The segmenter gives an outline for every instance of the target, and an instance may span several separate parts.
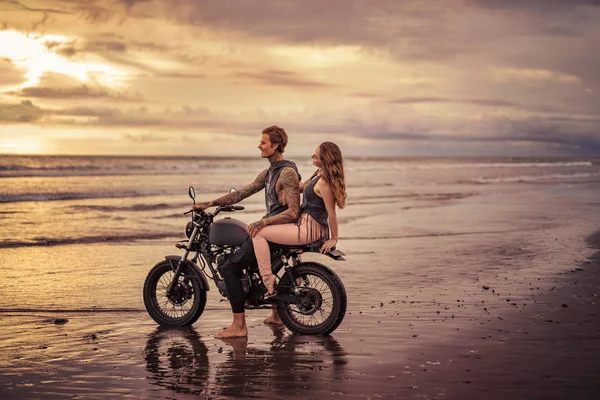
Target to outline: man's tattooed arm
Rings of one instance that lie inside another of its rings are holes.
[[[252,195],[262,190],[265,186],[266,176],[268,169],[263,170],[251,184],[245,186],[241,189],[233,192],[214,200],[207,202],[196,204],[194,207],[195,210],[202,210],[212,206],[222,206],[235,204]]]
[[[298,176],[294,169],[290,168],[285,168],[280,175],[279,182],[281,182],[281,189],[285,198],[288,208],[282,213],[263,219],[265,225],[274,225],[287,223],[296,221],[298,219],[300,211],[300,197]]]
[[[248,225],[247,231],[250,237],[254,237],[258,231],[268,225],[272,225],[289,223],[298,219],[300,206],[299,182],[297,174],[292,168],[285,168],[282,172],[278,180],[277,185],[281,184],[281,190],[282,190],[288,206],[287,210],[271,217],[264,218]]]

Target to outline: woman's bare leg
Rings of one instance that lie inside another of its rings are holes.
[[[307,243],[306,234],[306,228],[304,224],[299,225],[293,224],[283,224],[279,225],[273,225],[267,226],[260,230],[252,239],[260,273],[264,283],[268,290],[269,294],[273,293],[275,281],[275,277],[272,272],[271,265],[270,251],[268,241],[286,245],[298,245]]]

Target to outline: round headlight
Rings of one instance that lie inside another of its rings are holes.
[[[194,228],[193,222],[191,221],[189,222],[188,222],[185,229],[186,237],[189,239],[191,236],[192,232]]]

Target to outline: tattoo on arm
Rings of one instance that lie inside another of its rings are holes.
[[[287,203],[288,209],[281,213],[271,217],[265,218],[262,220],[265,225],[274,225],[292,222],[297,220],[299,215],[300,205],[299,180],[296,172],[291,168],[285,168],[281,174],[278,181],[281,182],[281,187]]]
[[[210,202],[212,206],[222,206],[235,204],[248,197],[262,190],[265,186],[266,175],[268,170],[266,169],[261,172],[251,184],[247,185],[241,189],[237,191],[228,194]]]

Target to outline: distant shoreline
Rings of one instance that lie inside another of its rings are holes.
[[[344,159],[362,161],[382,161],[399,160],[410,161],[427,160],[446,161],[450,160],[473,161],[486,161],[491,162],[495,161],[512,162],[541,160],[550,161],[588,161],[592,160],[600,162],[600,155],[596,156],[496,156],[474,155],[460,155],[456,156],[446,155],[429,156],[427,155],[403,156],[351,156],[344,156]],[[135,159],[181,159],[192,160],[196,159],[203,160],[258,160],[258,155],[179,155],[175,154],[169,155],[149,154],[141,155],[137,154],[125,155],[89,154],[32,154],[0,153],[0,157],[23,158],[97,158],[101,159],[106,158]],[[311,154],[285,154],[286,158],[291,159],[310,158]]]

